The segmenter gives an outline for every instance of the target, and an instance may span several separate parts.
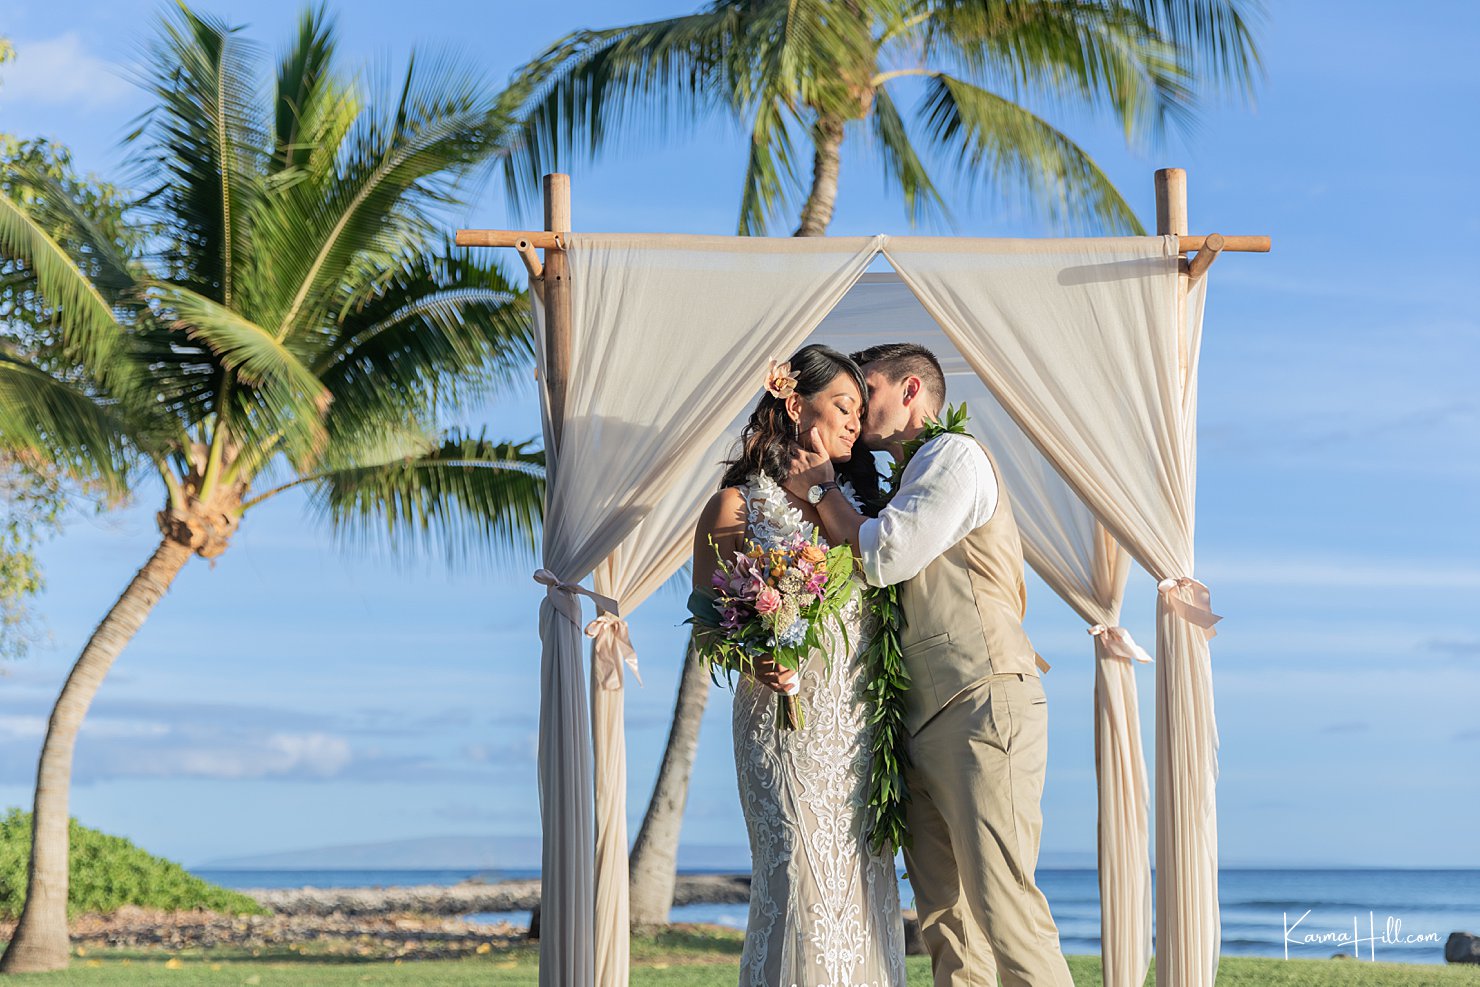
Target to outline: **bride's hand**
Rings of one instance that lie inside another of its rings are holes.
[[[795,694],[800,686],[796,681],[796,670],[779,666],[771,659],[761,659],[754,664],[752,675],[758,682],[781,694]]]
[[[832,461],[825,449],[818,430],[814,427],[810,429],[804,441],[793,451],[788,479],[797,485],[804,485],[804,489],[812,486],[834,481],[836,477]]]

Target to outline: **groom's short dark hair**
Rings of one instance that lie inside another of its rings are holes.
[[[877,345],[854,353],[850,357],[862,368],[870,365],[893,383],[898,383],[908,376],[916,376],[922,381],[923,387],[934,406],[932,410],[938,412],[944,407],[946,395],[945,377],[937,357],[926,347],[913,343],[902,342]]]

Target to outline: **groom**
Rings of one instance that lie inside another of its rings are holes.
[[[1047,753],[1047,708],[1033,649],[1020,623],[1025,599],[1022,551],[1010,504],[990,453],[972,436],[947,433],[929,440],[911,458],[890,503],[875,520],[862,517],[836,489],[831,461],[807,442],[792,464],[795,484],[822,488],[817,506],[830,534],[847,533],[871,586],[898,584],[906,625],[902,633],[903,661],[911,680],[906,702],[910,797],[906,823],[912,843],[903,853],[937,987],[987,987],[1001,981],[1007,987],[1073,987],[1048,905],[1034,880],[1042,824],[1041,801]],[[936,357],[922,345],[884,344],[853,354],[868,384],[868,415],[859,437],[870,450],[886,450],[896,459],[945,404],[945,379]]]

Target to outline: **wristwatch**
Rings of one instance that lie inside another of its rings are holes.
[[[840,488],[836,481],[828,481],[822,484],[810,487],[807,494],[807,499],[810,504],[815,505],[819,504],[829,490]]]

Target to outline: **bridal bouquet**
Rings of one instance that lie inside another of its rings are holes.
[[[719,565],[712,578],[713,596],[697,591],[689,598],[690,622],[700,629],[695,645],[717,679],[719,669],[730,675],[752,671],[759,660],[770,659],[780,668],[796,670],[814,647],[828,652],[823,636],[825,623],[839,614],[854,592],[852,549],[846,544],[828,550],[818,544],[815,531],[809,540],[798,532],[768,547],[750,540],[728,560],[716,551]],[[800,712],[793,695],[778,696],[780,720],[789,730],[802,726]]]

